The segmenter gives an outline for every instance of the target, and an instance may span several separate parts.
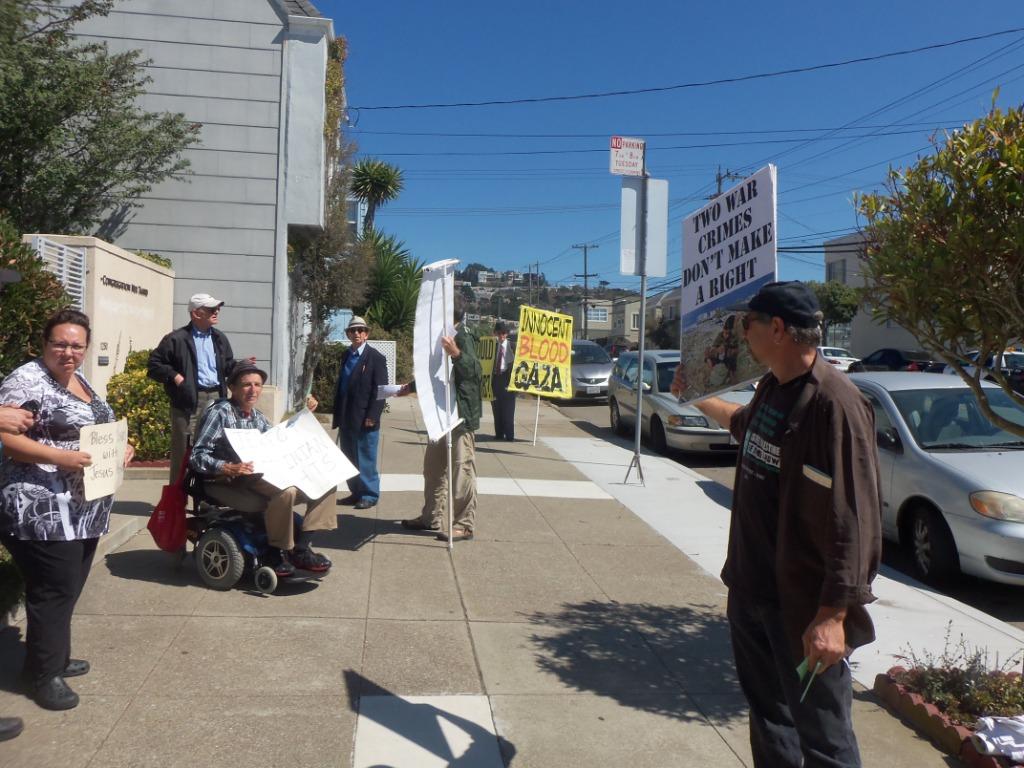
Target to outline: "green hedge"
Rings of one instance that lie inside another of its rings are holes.
[[[123,372],[112,377],[107,386],[107,400],[118,418],[124,418],[128,421],[129,440],[135,449],[137,460],[160,460],[168,457],[170,449],[170,424],[169,401],[162,385],[148,378],[145,372],[150,350],[140,350],[129,354]]]

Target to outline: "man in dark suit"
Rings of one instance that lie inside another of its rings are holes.
[[[367,509],[376,505],[380,494],[380,484],[377,466],[380,420],[385,401],[377,397],[378,386],[388,384],[386,361],[382,354],[368,345],[369,328],[363,318],[354,316],[345,330],[352,346],[343,354],[334,401],[333,427],[339,429],[339,444],[344,454],[359,469],[359,475],[347,481],[351,495],[338,503],[354,504],[356,509]]]
[[[512,370],[514,351],[508,337],[509,331],[507,324],[502,321],[497,321],[494,330],[497,339],[497,343],[492,374],[492,387],[494,398],[492,402],[492,408],[495,426],[495,437],[499,440],[514,441],[516,393],[508,391]]]

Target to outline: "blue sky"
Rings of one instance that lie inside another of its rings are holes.
[[[640,280],[618,275],[619,178],[608,174],[608,137],[614,134],[647,137],[649,173],[670,182],[669,276],[650,280],[652,289],[678,281],[681,258],[681,220],[714,191],[716,169],[748,173],[771,161],[779,167],[778,231],[780,246],[810,246],[855,229],[854,192],[872,190],[884,180],[887,166],[911,163],[937,128],[949,128],[985,114],[998,84],[1002,106],[1024,102],[1024,32],[874,62],[749,82],[609,98],[506,106],[382,110],[369,107],[555,96],[664,86],[830,63],[1024,27],[1024,7],[1019,0],[992,0],[977,4],[912,0],[863,0],[857,3],[788,2],[521,2],[515,4],[465,1],[361,3],[315,0],[322,13],[333,18],[336,34],[348,38],[347,91],[360,155],[380,157],[403,168],[407,185],[400,198],[378,212],[377,227],[398,236],[423,261],[452,258],[520,271],[537,262],[550,281],[571,283],[584,266],[574,243],[595,242],[588,269],[616,286],[636,288]],[[783,279],[824,279],[821,254],[779,254]],[[821,129],[843,128],[826,139]],[[454,155],[440,153],[512,153],[539,153]]]

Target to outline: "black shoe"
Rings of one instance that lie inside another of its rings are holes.
[[[33,698],[40,707],[50,710],[67,710],[76,707],[79,703],[79,697],[67,684],[62,676],[56,676],[36,688]]]
[[[288,555],[290,563],[296,568],[316,573],[323,573],[328,571],[332,565],[331,561],[323,555],[314,552],[310,549],[296,549]]]
[[[339,505],[346,505],[351,506],[357,504],[358,498],[354,495],[349,495],[343,499],[340,499],[335,502]]]
[[[287,552],[283,550],[278,550],[278,556],[277,561],[273,567],[275,574],[280,578],[288,578],[294,576],[295,568],[291,563]]]
[[[440,530],[439,526],[434,526],[423,523],[418,517],[413,519],[405,519],[400,521],[401,526],[407,530],[424,531],[431,531],[435,532]]]
[[[88,661],[76,659],[70,659],[63,672],[62,675],[65,678],[80,676],[87,674],[90,670],[90,665]]]
[[[360,499],[353,507],[358,510],[362,510],[369,509],[377,505],[377,500],[364,499]]]
[[[24,725],[23,720],[18,717],[0,717],[0,741],[4,741],[15,738],[23,731]]]

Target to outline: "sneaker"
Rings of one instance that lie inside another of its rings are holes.
[[[280,578],[287,578],[293,576],[295,572],[295,568],[290,561],[288,552],[282,550],[278,550],[277,562],[273,567],[275,574]]]
[[[314,552],[310,548],[293,550],[289,557],[290,561],[296,568],[317,573],[325,572],[330,569],[332,564],[330,560],[324,556]]]

